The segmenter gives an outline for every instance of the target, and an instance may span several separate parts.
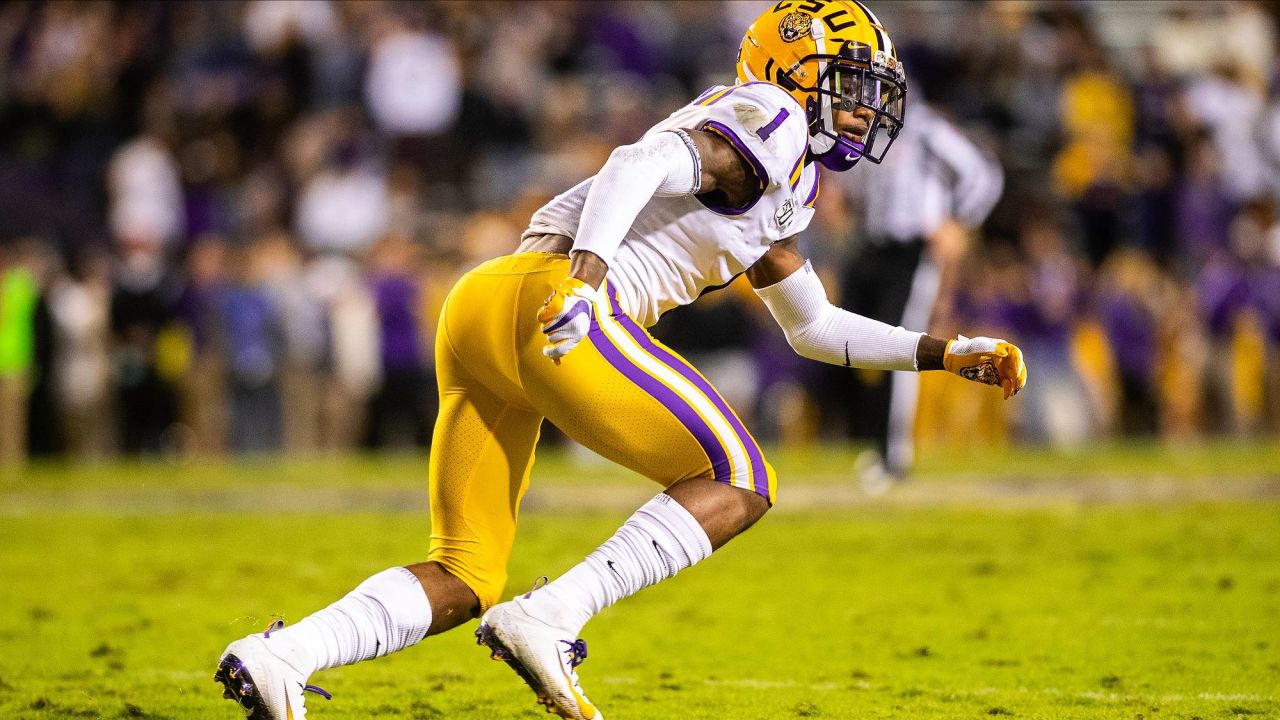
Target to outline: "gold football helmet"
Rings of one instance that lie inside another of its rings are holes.
[[[737,65],[738,82],[766,81],[776,84],[791,94],[806,111],[810,133],[810,151],[824,166],[834,170],[846,170],[863,157],[878,164],[901,129],[905,112],[906,78],[890,37],[873,13],[857,0],[781,0],[762,13],[746,31],[739,51]],[[833,109],[855,112],[860,107],[875,112],[866,135],[860,143],[838,135],[833,124]]]

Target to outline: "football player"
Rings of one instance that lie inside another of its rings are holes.
[[[875,16],[860,2],[782,1],[770,7],[749,28],[741,44],[735,85],[711,88],[647,132],[637,143],[615,149],[597,175],[564,192],[535,213],[514,254],[486,262],[461,278],[446,299],[435,343],[441,405],[429,462],[432,538],[426,562],[377,573],[334,604],[294,624],[232,642],[219,661],[217,677],[252,718],[302,719],[308,677],[318,670],[386,655],[481,616],[477,639],[528,683],[546,708],[565,718],[601,719],[580,685],[577,669],[588,653],[579,631],[599,611],[704,559],[761,518],[775,500],[776,474],[739,418],[701,373],[646,332],[659,316],[744,273],[800,355],[833,364],[903,371],[948,370],[1014,395],[1027,379],[1019,349],[1003,340],[982,337],[945,340],[860,317],[830,305],[820,280],[801,253],[795,238],[811,220],[822,168],[842,172],[862,159],[879,163],[903,124],[906,88],[892,42]],[[586,447],[659,483],[665,490],[636,511],[613,536],[561,578],[500,604],[518,514],[544,417]]]

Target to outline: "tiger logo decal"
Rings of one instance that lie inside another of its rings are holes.
[[[782,39],[788,43],[793,42],[809,35],[812,27],[813,16],[799,12],[792,12],[783,17],[779,25],[779,33]]]
[[[989,359],[985,359],[977,365],[966,367],[960,370],[959,374],[966,379],[983,384],[992,385],[999,385],[1000,381],[999,374],[993,362]]]

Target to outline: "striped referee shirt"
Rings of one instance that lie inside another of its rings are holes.
[[[846,186],[853,197],[861,199],[864,210],[864,234],[874,242],[908,242],[929,238],[948,218],[974,228],[982,223],[1000,198],[1003,188],[1003,174],[999,165],[986,155],[956,126],[924,103],[918,102],[910,107],[901,133],[879,166],[863,163],[851,173]]]

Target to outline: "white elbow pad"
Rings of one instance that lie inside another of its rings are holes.
[[[806,265],[778,283],[756,291],[784,332],[793,349],[802,356],[831,364],[883,370],[916,370],[916,348],[923,333],[910,331],[852,313],[834,306],[828,301],[822,284],[810,264]]]

